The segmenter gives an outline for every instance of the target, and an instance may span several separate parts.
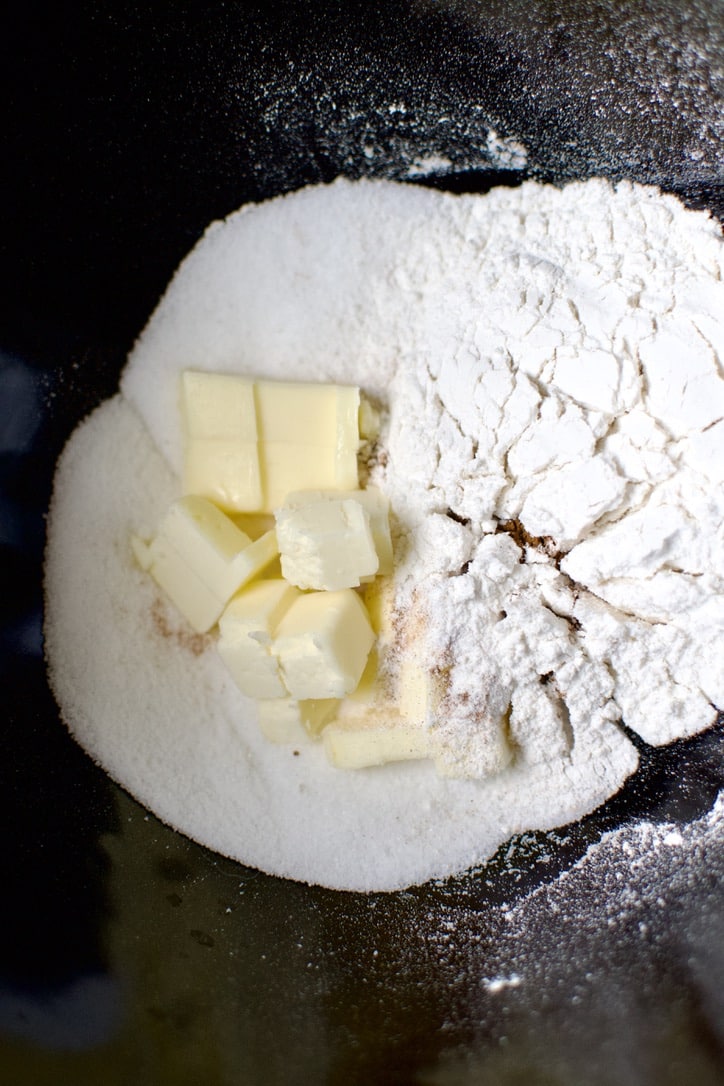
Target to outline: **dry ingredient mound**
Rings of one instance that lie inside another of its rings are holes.
[[[705,729],[724,705],[724,662],[719,647],[724,620],[724,323],[723,245],[717,223],[653,189],[594,180],[560,189],[531,183],[479,197],[453,196],[389,181],[338,182],[249,207],[212,226],[181,267],[131,355],[118,394],[75,432],[58,466],[47,553],[47,650],[53,687],[71,731],[109,773],[168,823],[214,849],[271,873],[348,890],[397,889],[482,863],[512,833],[576,820],[617,790],[638,762],[619,720],[655,745]],[[297,752],[268,745],[258,733],[254,708],[230,682],[208,639],[194,638],[133,563],[127,543],[131,531],[151,532],[167,502],[179,493],[181,453],[176,394],[178,373],[187,368],[356,384],[383,408],[380,440],[366,451],[365,480],[386,490],[394,513],[396,553],[394,605],[422,663],[445,674],[446,695],[436,727],[454,768],[485,774],[502,727],[516,754],[510,768],[479,780],[444,780],[425,762],[354,772],[334,770],[315,746]]]

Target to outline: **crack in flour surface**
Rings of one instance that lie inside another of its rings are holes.
[[[614,793],[637,766],[637,752],[618,721],[655,746],[711,726],[724,703],[724,664],[719,647],[724,620],[724,360],[722,242],[718,224],[652,189],[594,180],[560,189],[530,183],[478,197],[458,197],[388,182],[335,182],[250,208],[212,226],[181,268],[131,355],[118,395],[78,428],[58,467],[47,560],[47,649],[54,689],[70,727],[87,750],[161,818],[211,847],[272,873],[346,889],[396,889],[479,864],[516,831],[553,827],[580,817]],[[252,703],[241,698],[211,649],[184,643],[183,624],[133,565],[127,543],[131,531],[153,530],[167,502],[178,494],[181,454],[176,393],[178,372],[188,368],[357,384],[383,408],[380,439],[366,451],[365,475],[389,495],[394,516],[396,567],[390,602],[399,641],[381,645],[393,678],[404,645],[429,670],[444,675],[444,695],[433,727],[456,779],[440,778],[426,762],[350,773],[328,767],[316,747],[293,753],[268,746],[258,734]],[[502,770],[501,746],[514,750],[513,762]]]

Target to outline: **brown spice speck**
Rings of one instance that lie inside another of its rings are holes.
[[[553,559],[560,559],[561,553],[557,550],[554,539],[549,536],[532,536],[518,519],[511,519],[497,523],[496,534],[507,533],[523,552],[519,561],[525,562],[525,547],[532,547],[543,552]]]
[[[213,639],[209,634],[202,634],[193,632],[187,628],[173,627],[170,623],[163,603],[160,598],[156,598],[151,609],[151,616],[155,630],[165,639],[174,641],[180,648],[189,652],[196,657],[201,656],[212,643]]]

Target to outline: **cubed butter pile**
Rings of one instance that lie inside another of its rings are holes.
[[[290,492],[312,486],[344,490],[358,487],[357,459],[360,397],[358,388],[328,384],[276,382],[223,374],[185,371],[181,380],[181,411],[185,446],[184,467],[184,488],[187,493],[205,496],[227,512],[275,511]]]
[[[218,631],[217,648],[240,691],[258,701],[261,731],[272,742],[295,743],[324,736],[326,752],[333,764],[355,768],[429,754],[424,728],[401,715],[400,726],[348,719],[331,727],[342,701],[357,690],[376,637],[359,589],[393,570],[388,504],[380,490],[358,488],[360,390],[331,384],[271,382],[224,374],[187,371],[181,377],[181,411],[184,440],[184,496],[172,503],[152,540],[132,539],[135,556],[197,632]],[[272,513],[275,520],[265,525],[263,515]]]
[[[156,537],[147,545],[134,537],[134,548],[140,565],[152,575],[197,632],[205,632],[215,625],[231,597],[269,565],[278,553],[275,531],[271,529],[254,542],[228,517],[203,496],[187,495],[171,505],[159,527]]]

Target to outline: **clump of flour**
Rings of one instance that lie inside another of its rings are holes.
[[[650,189],[592,181],[559,189],[531,184],[478,197],[456,197],[389,182],[338,182],[247,209],[213,227],[183,265],[131,355],[118,398],[85,424],[60,465],[48,563],[48,651],[57,697],[81,742],[161,817],[221,851],[276,873],[350,889],[394,888],[462,869],[483,859],[512,832],[575,819],[615,791],[637,763],[635,749],[616,724],[620,719],[655,744],[708,727],[724,702],[724,663],[715,649],[724,622],[723,507],[724,349],[721,234],[715,222]],[[179,647],[148,624],[149,591],[123,556],[121,525],[140,528],[136,494],[142,486],[144,518],[177,483],[181,459],[176,399],[177,373],[187,367],[296,379],[352,382],[386,406],[378,446],[369,459],[369,480],[388,492],[398,538],[393,607],[420,631],[418,650],[429,671],[445,674],[445,691],[434,726],[455,770],[485,773],[502,730],[516,752],[511,767],[483,781],[442,780],[422,764],[343,774],[324,766],[315,749],[293,759],[257,740],[251,704],[241,702],[207,652],[185,673]],[[68,584],[79,549],[88,556],[83,572],[105,607],[126,667],[120,683],[115,654],[91,642]],[[94,486],[88,457],[105,463],[106,475]],[[117,456],[132,441],[145,468]],[[71,681],[81,659],[94,682]],[[86,515],[80,537],[67,512]],[[106,526],[108,503],[115,507],[113,540]]]

